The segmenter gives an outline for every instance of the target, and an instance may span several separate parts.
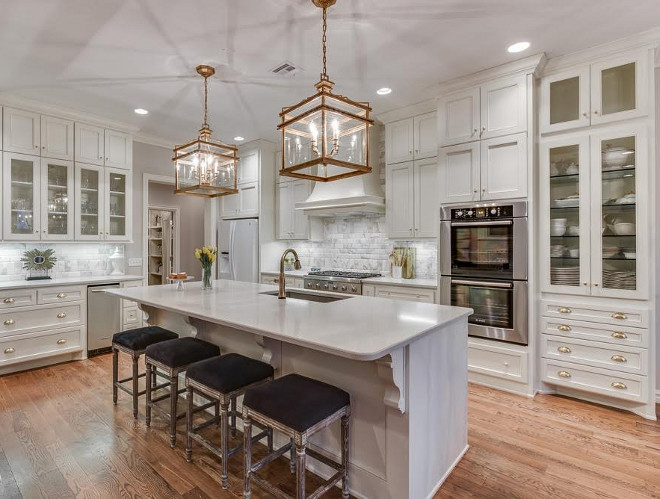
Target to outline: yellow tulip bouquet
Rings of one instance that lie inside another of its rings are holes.
[[[217,247],[203,246],[205,247],[195,249],[195,258],[200,261],[202,268],[202,289],[211,289],[212,285],[211,273],[213,264],[216,260],[217,256]]]

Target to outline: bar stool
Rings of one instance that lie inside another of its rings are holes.
[[[146,425],[150,426],[152,409],[155,409],[170,419],[170,444],[172,448],[176,445],[176,425],[178,419],[185,417],[186,413],[177,414],[178,394],[185,392],[185,388],[180,390],[178,375],[186,370],[190,364],[221,355],[218,346],[196,338],[185,337],[158,343],[147,347],[145,355],[146,372],[148,380],[152,375],[167,379],[170,387],[169,392],[153,399],[151,384],[147,383],[146,394]],[[170,411],[155,405],[160,401],[170,397]],[[210,403],[197,408],[201,411],[216,404]]]
[[[188,408],[187,415],[187,437],[186,460],[191,463],[193,439],[221,459],[222,467],[221,481],[223,489],[228,488],[228,458],[243,448],[243,443],[231,449],[228,448],[229,432],[235,437],[236,431],[236,417],[243,417],[236,409],[237,397],[242,396],[246,390],[260,385],[273,379],[274,368],[269,364],[234,353],[197,362],[189,366],[186,375],[186,381]],[[197,426],[193,426],[193,415],[195,411],[193,401],[193,394],[198,394],[210,401],[219,403],[221,413]],[[221,447],[218,447],[198,433],[201,429],[220,422]],[[251,439],[253,443],[268,436],[268,447],[272,452],[272,430],[264,430]]]
[[[288,496],[260,477],[255,472],[289,450],[293,461],[293,452],[295,443],[296,499],[305,499],[305,468],[307,455],[338,471],[310,495],[317,498],[342,480],[342,497],[349,498],[349,478],[348,474],[349,446],[350,397],[348,393],[331,385],[296,374],[290,374],[273,381],[246,391],[243,401],[244,441],[244,499],[249,499],[251,495],[251,480],[274,495],[284,497]],[[253,421],[282,432],[291,439],[290,443],[273,452],[255,464],[251,464],[251,426]],[[315,433],[325,428],[341,418],[341,465],[311,449],[307,449],[308,439]]]
[[[146,393],[146,390],[138,391],[138,379],[146,376],[146,372],[139,373],[138,368],[138,361],[141,355],[145,353],[146,348],[150,345],[161,342],[178,338],[178,334],[157,326],[150,326],[114,333],[112,341],[113,365],[113,404],[116,405],[118,396],[118,388],[131,395],[133,400],[133,415],[137,420],[138,414],[138,398]],[[122,352],[131,356],[132,360],[132,376],[121,380],[118,379],[118,352]],[[122,384],[132,380],[132,389],[127,388]],[[154,381],[148,378],[147,383]]]

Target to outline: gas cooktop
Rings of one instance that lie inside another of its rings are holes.
[[[360,272],[334,271],[317,271],[313,272],[310,272],[306,275],[310,276],[321,277],[333,277],[349,279],[363,279],[375,277],[379,277],[382,275],[380,273]]]

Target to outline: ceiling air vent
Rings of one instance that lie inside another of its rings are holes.
[[[293,76],[298,72],[298,68],[289,62],[283,62],[271,70],[272,73],[279,76]]]

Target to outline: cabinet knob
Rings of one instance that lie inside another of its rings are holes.
[[[612,361],[620,363],[624,363],[628,361],[627,360],[624,356],[620,355],[612,355],[611,358]]]
[[[571,327],[567,325],[562,324],[557,327],[557,329],[560,331],[567,332],[571,331]]]
[[[5,298],[3,301],[3,303],[8,304],[13,304],[15,302],[14,298],[8,297],[10,298]]]
[[[37,149],[40,147],[37,145],[35,145],[34,148]]]
[[[4,325],[9,326],[16,324],[14,319],[8,319],[4,321]]]
[[[594,112],[595,115],[598,115],[599,113],[598,109],[597,111],[596,109]]]
[[[615,382],[611,383],[611,385],[613,388],[620,389],[624,390],[627,389],[627,385],[625,383],[619,382]]]
[[[476,127],[473,131],[473,135],[477,133],[478,133],[478,129]]]
[[[477,193],[478,191],[477,187],[476,189],[475,187],[473,190],[474,193]]]
[[[623,332],[618,332],[614,331],[616,332],[612,332],[611,336],[616,339],[627,339],[627,334]]]
[[[98,159],[103,159],[102,155],[101,157],[100,155]]]
[[[565,371],[558,371],[557,375],[560,377],[565,378],[570,378],[571,376],[571,374],[569,372]]]
[[[41,146],[43,147],[41,148],[45,150],[47,148],[45,146]]]
[[[59,293],[55,296],[59,299],[62,299],[67,297],[67,294],[65,293]]]
[[[567,307],[559,307],[558,310],[559,313],[566,314],[571,313],[571,309]]]
[[[588,117],[588,113],[587,112],[583,112],[582,114],[584,118]]]
[[[594,283],[594,287],[599,287],[599,284],[598,283]]]
[[[610,316],[614,319],[620,320],[624,320],[628,319],[628,316],[624,313],[619,312],[615,312]]]
[[[569,347],[563,346],[561,346],[556,349],[561,353],[571,353],[571,349]]]
[[[61,312],[57,314],[57,318],[61,319],[66,318],[66,313],[62,312]]]
[[[58,345],[61,345],[66,344],[67,340],[65,339],[58,339],[57,342]]]
[[[39,234],[37,233],[40,231],[36,230],[34,232],[35,234]]]
[[[15,349],[12,347],[8,347],[10,348],[6,348],[4,351],[5,354],[11,354],[15,352]]]

